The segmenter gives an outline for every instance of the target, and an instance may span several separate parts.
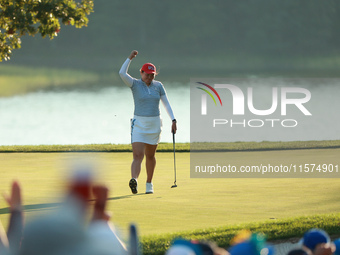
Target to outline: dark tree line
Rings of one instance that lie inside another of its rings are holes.
[[[211,1],[195,0],[188,0],[182,1],[176,0],[166,1],[146,0],[142,3],[137,0],[122,1],[102,0],[95,0],[94,5],[94,13],[90,15],[90,20],[87,28],[82,30],[62,29],[58,37],[53,44],[43,43],[36,39],[27,39],[27,46],[30,50],[49,51],[54,50],[61,54],[85,57],[90,56],[104,56],[126,55],[132,49],[136,49],[153,52],[163,57],[177,55],[183,56],[202,55],[272,56],[279,57],[302,56],[318,56],[340,54],[340,2],[336,0],[321,1],[317,0],[244,0],[240,1],[228,0],[215,0]]]
[[[39,34],[43,37],[47,36],[52,40],[60,31],[60,23],[75,26],[79,28],[87,25],[88,20],[87,16],[92,12],[93,6],[93,1],[89,0],[84,0],[79,3],[72,0],[0,0],[0,61],[10,59],[12,51],[21,47],[21,37],[25,35],[32,36]]]

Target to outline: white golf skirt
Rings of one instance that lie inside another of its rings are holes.
[[[160,117],[160,116],[145,117],[141,116],[137,116],[135,115],[131,121],[131,143],[138,142],[154,145],[158,144],[160,140],[160,136],[162,129],[162,121]]]

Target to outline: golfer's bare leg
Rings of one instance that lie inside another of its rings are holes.
[[[131,177],[137,179],[139,176],[141,169],[141,164],[143,160],[145,151],[145,144],[140,142],[136,142],[132,143],[133,156],[133,160],[131,166]]]
[[[157,145],[155,145],[145,144],[145,151],[146,163],[147,181],[149,183],[153,182],[152,181],[153,176],[156,164],[155,151],[156,153]]]

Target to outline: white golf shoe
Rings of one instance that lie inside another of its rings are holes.
[[[146,186],[146,192],[144,193],[149,194],[150,194],[154,193],[153,186],[153,184],[152,183],[148,183],[147,181]]]

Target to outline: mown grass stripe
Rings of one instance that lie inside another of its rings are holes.
[[[325,141],[304,141],[282,142],[270,142],[266,141],[260,142],[235,142],[225,143],[227,142],[219,143],[176,143],[176,151],[179,152],[202,151],[255,151],[278,150],[307,149],[317,149],[336,148],[340,148],[340,140],[327,140]],[[130,144],[90,144],[86,145],[26,145],[4,146],[0,146],[0,152],[6,153],[17,152],[131,152],[132,148]],[[159,152],[173,152],[173,143],[160,143],[157,150]]]
[[[286,239],[295,237],[297,238],[301,238],[304,232],[310,229],[315,228],[324,229],[329,235],[340,235],[340,214],[330,214],[328,215],[319,215],[304,217],[291,218],[283,220],[276,220],[246,224],[216,228],[211,228],[186,232],[181,232],[163,235],[146,236],[142,238],[142,246],[143,254],[148,255],[162,255],[170,246],[172,241],[176,238],[180,237],[193,240],[209,240],[214,242],[219,246],[225,248],[229,247],[229,244],[231,240],[236,234],[242,230],[247,229],[253,232],[262,233],[266,235],[269,242],[272,241]]]

